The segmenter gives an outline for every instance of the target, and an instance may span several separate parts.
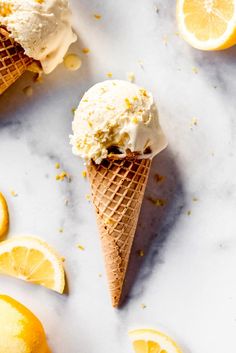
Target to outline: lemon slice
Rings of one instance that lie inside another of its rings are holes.
[[[180,349],[174,341],[169,337],[165,334],[155,330],[151,329],[136,329],[138,330],[129,331],[129,336],[132,342],[135,353],[182,353]]]
[[[196,48],[204,50],[220,50],[228,48],[236,44],[236,0],[177,0],[177,17],[180,33],[189,44]]]
[[[8,232],[9,226],[9,218],[8,207],[5,199],[1,192],[0,195],[0,238],[4,236]]]
[[[6,241],[0,242],[0,274],[3,274],[11,276],[33,283],[41,285],[63,294],[65,283],[65,276],[61,258],[56,253],[47,243],[35,237],[26,236],[24,237],[14,237]]]

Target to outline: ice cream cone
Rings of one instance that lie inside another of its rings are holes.
[[[33,60],[24,54],[23,48],[11,38],[8,31],[4,28],[0,26],[0,95],[9,87],[26,71],[30,64],[32,64]]]
[[[111,295],[113,307],[119,306],[120,302],[130,255],[143,198],[148,178],[151,165],[151,159],[140,159],[127,157],[122,159],[104,159],[101,164],[90,163],[87,168],[92,191],[92,200],[94,204],[97,216],[97,221],[99,229]]]

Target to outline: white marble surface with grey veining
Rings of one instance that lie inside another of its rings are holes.
[[[45,327],[53,353],[111,353],[131,352],[127,333],[128,329],[139,327],[161,328],[175,337],[182,347],[184,353],[235,352],[236,348],[235,334],[236,326],[236,177],[235,135],[236,131],[236,105],[235,101],[236,83],[236,47],[224,52],[205,53],[192,49],[178,36],[175,18],[175,1],[171,0],[72,0],[72,5],[75,28],[81,39],[69,50],[78,54],[83,58],[83,66],[79,71],[70,72],[61,65],[49,76],[43,78],[43,83],[32,83],[32,76],[28,73],[0,98],[0,189],[6,195],[10,210],[11,224],[9,236],[24,234],[32,234],[44,238],[64,256],[69,294],[62,296],[48,290],[13,279],[0,277],[0,291],[11,295],[25,304],[40,318]],[[82,178],[83,163],[71,154],[68,137],[71,131],[72,114],[71,109],[77,105],[84,91],[96,82],[106,79],[106,72],[112,72],[114,78],[125,79],[128,72],[134,72],[138,83],[153,91],[158,103],[161,120],[169,141],[169,147],[155,159],[137,232],[138,243],[135,249],[150,247],[143,258],[138,258],[134,250],[131,278],[138,265],[142,266],[124,306],[118,310],[111,308],[93,208],[86,198],[90,185]],[[71,183],[56,181],[56,161],[73,177]],[[166,206],[159,207],[150,202],[149,198],[166,200]],[[33,94],[30,98],[22,92],[30,84],[33,88]],[[158,183],[155,178],[156,172],[166,178]],[[91,50],[87,56],[82,53],[84,46]],[[85,252],[75,248],[78,243],[85,247]],[[95,20],[94,14],[102,14],[101,20]],[[10,195],[12,189],[17,193],[17,198]]]

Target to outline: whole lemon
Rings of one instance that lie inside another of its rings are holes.
[[[33,313],[24,306],[15,300],[8,296],[4,295],[0,295],[0,353],[50,353],[46,340],[46,336],[43,327],[41,323]]]

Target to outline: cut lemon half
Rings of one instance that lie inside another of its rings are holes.
[[[129,331],[129,336],[132,342],[135,353],[182,353],[182,352],[175,342],[169,337],[165,334],[155,330],[151,329],[139,329],[135,330]]]
[[[8,232],[9,226],[9,215],[7,203],[2,193],[0,193],[0,238],[4,236]]]
[[[177,0],[177,19],[180,33],[189,44],[198,49],[205,50],[220,50],[228,48],[236,44],[236,0]]]
[[[65,276],[61,257],[45,242],[37,238],[29,236],[23,237],[14,237],[6,241],[0,242],[0,274],[12,276],[32,283],[41,285],[63,294],[65,283]]]
[[[50,353],[50,350],[47,344],[45,332],[41,323],[35,315],[23,305],[12,298],[8,296],[4,295],[0,295],[0,328],[1,326],[0,335],[0,352],[3,353]]]

